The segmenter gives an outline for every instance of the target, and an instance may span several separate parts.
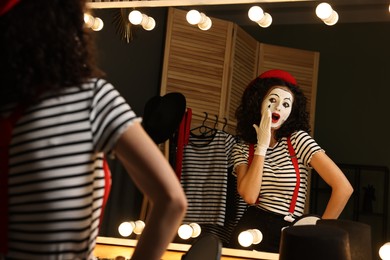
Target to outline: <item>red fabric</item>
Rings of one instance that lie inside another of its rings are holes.
[[[22,108],[18,107],[8,118],[0,118],[0,183],[0,252],[5,255],[8,251],[8,188],[9,154],[9,145],[11,141],[13,128],[17,121],[22,115]]]
[[[296,174],[296,184],[292,198],[290,205],[289,211],[292,215],[294,212],[299,190],[300,182],[300,173],[297,158],[295,154],[294,148],[292,146],[291,141],[289,136],[287,140],[290,155]]]
[[[289,136],[287,140],[290,157],[292,161],[296,174],[296,183],[292,198],[290,205],[289,211],[292,215],[294,213],[300,185],[300,173],[297,159],[295,153],[294,149],[292,146],[291,141]],[[249,144],[249,150],[248,167],[249,167],[253,159],[254,153],[254,144]]]
[[[291,84],[296,85],[297,85],[296,79],[289,73],[285,71],[281,70],[273,69],[265,72],[260,75],[259,78],[279,78]]]
[[[182,168],[182,164],[184,148],[188,143],[189,141],[190,127],[192,116],[192,110],[191,108],[187,108],[187,110],[183,117],[178,129],[177,146],[176,153],[175,172],[179,180],[181,178]]]
[[[6,13],[15,5],[21,1],[18,0],[1,0],[0,3],[0,16]]]
[[[105,157],[103,159],[103,166],[105,182],[105,187],[103,199],[102,210],[100,217],[100,223],[102,223],[103,218],[104,214],[104,210],[108,200],[111,188],[111,183],[112,185],[111,178],[111,172],[109,166]]]

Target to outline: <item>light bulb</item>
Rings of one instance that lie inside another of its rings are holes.
[[[199,224],[195,223],[191,223],[190,226],[192,228],[192,232],[191,237],[194,238],[198,237],[200,235],[201,231],[201,226],[200,228]]]
[[[103,28],[104,24],[102,20],[103,19],[101,19],[97,17],[95,17],[94,20],[94,22],[91,28],[93,28],[91,29],[95,31],[99,31]]]
[[[145,226],[145,224],[142,220],[138,220],[134,222],[134,228],[133,232],[138,235],[141,234]]]
[[[131,23],[135,25],[140,25],[143,19],[143,15],[140,11],[136,10],[134,10],[129,13],[128,18]]]
[[[253,6],[249,9],[248,14],[248,16],[252,21],[257,22],[264,18],[264,13],[262,8],[258,6]]]
[[[332,14],[328,18],[323,20],[323,22],[327,25],[331,26],[337,23],[339,18],[339,16],[337,12],[336,11],[332,11]]]
[[[320,3],[316,8],[316,14],[319,18],[323,20],[329,18],[332,14],[333,9],[332,8],[328,3],[322,2],[324,3]]]
[[[250,229],[240,233],[238,237],[239,244],[244,247],[248,247],[253,244],[259,244],[262,240],[263,237],[261,232],[257,229]]]
[[[253,244],[253,238],[252,234],[248,231],[244,231],[240,233],[238,237],[239,244],[244,247],[248,247]]]
[[[84,20],[86,27],[91,28],[93,26],[95,18],[94,20],[94,17],[92,15],[85,13],[84,14]]]
[[[147,17],[146,21],[145,23],[143,19],[142,23],[142,27],[146,30],[149,31],[154,29],[156,24],[154,19],[151,17]]]
[[[130,236],[131,235],[133,231],[135,226],[134,222],[124,222],[119,225],[118,230],[121,236],[126,237]]]
[[[212,22],[210,18],[206,16],[206,18],[204,22],[198,24],[198,28],[202,30],[209,30],[211,28],[212,24]]]
[[[390,242],[388,242],[386,243],[380,247],[379,251],[379,255],[382,260],[389,260],[390,258]]]
[[[266,28],[270,26],[272,22],[272,16],[268,13],[264,13],[264,17],[259,21],[257,22],[259,26],[264,27],[262,28]]]
[[[187,22],[193,25],[194,25],[198,24],[201,20],[202,19],[201,14],[199,11],[195,10],[191,10],[187,13],[186,18]]]
[[[186,224],[184,224],[180,226],[178,230],[178,234],[180,238],[185,239],[185,240],[190,238],[192,234],[193,230],[190,225]]]

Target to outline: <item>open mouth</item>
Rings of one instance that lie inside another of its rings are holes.
[[[272,113],[272,123],[274,123],[278,122],[279,118],[280,120],[280,115],[276,113]]]

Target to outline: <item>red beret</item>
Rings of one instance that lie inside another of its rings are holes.
[[[284,80],[284,81],[294,85],[297,85],[296,79],[289,73],[285,71],[276,69],[272,69],[265,72],[260,75],[259,74],[259,78],[278,78]]]

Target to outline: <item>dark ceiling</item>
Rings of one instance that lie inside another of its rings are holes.
[[[389,0],[338,0],[336,1],[327,1],[339,15],[339,23],[355,23],[378,22],[390,22]],[[264,2],[256,4],[272,16],[273,20],[272,24],[299,24],[322,23],[320,19],[316,17],[315,12],[316,6],[322,1],[298,1],[296,2]],[[204,13],[208,16],[232,21],[242,26],[253,24],[249,19],[247,15],[249,8],[255,4],[232,4],[230,5],[223,5],[182,7],[182,9],[189,10],[195,8]]]

